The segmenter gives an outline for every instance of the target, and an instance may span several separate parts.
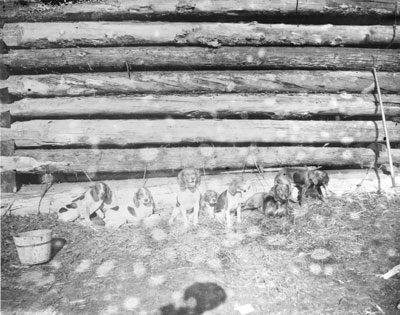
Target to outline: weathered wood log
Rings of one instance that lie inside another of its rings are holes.
[[[123,71],[128,67],[134,71],[149,70],[198,70],[215,69],[219,70],[250,69],[264,70],[273,69],[336,70],[370,70],[374,66],[383,71],[400,71],[400,51],[390,49],[376,49],[309,47],[221,47],[217,49],[200,47],[167,47],[154,46],[150,47],[135,47],[79,48],[28,50],[14,50],[3,56],[3,63],[10,68],[10,74],[18,74],[62,72]]]
[[[167,45],[196,45],[213,47],[249,45],[258,46],[348,46],[365,46],[372,47],[377,46],[386,47],[391,43],[393,48],[400,45],[400,37],[393,38],[393,27],[377,25],[370,26],[302,25],[269,24],[197,23],[176,23],[154,22],[141,23],[135,22],[78,22],[76,23],[25,23],[5,24],[3,30],[4,42],[11,48],[53,48],[103,46]]]
[[[15,144],[14,140],[0,140],[1,149],[0,154],[2,157],[3,159],[3,156],[10,156],[14,155],[15,151]]]
[[[2,195],[4,193],[13,193],[17,192],[16,172],[14,171],[0,171],[1,191]]]
[[[175,21],[182,20],[192,21],[197,19],[218,21],[225,20],[231,21],[256,20],[272,23],[282,22],[289,23],[296,23],[303,20],[311,24],[317,23],[360,24],[393,24],[396,3],[390,0],[369,0],[365,1],[347,0],[317,0],[300,2],[296,11],[296,4],[289,0],[279,1],[271,1],[255,0],[248,2],[237,0],[212,1],[206,0],[189,1],[175,0],[141,0],[137,1],[123,0],[106,0],[99,3],[88,3],[82,2],[64,6],[45,6],[41,4],[26,6],[21,6],[15,1],[14,6],[6,1],[7,9],[3,13],[5,20],[9,22],[16,21],[73,21],[96,20],[130,20],[135,19],[171,20]]]
[[[11,96],[19,97],[86,96],[111,94],[160,93],[263,93],[268,92],[277,93],[301,93],[305,92],[328,93],[370,93],[374,92],[375,86],[373,75],[371,71],[366,72],[338,71],[272,71],[219,71],[137,72],[130,72],[130,80],[126,72],[115,73],[47,75],[12,76],[5,82],[0,81],[0,87],[8,86]],[[381,72],[379,76],[380,87],[382,93],[400,93],[400,73]]]
[[[11,102],[9,94],[8,87],[2,87],[4,88],[0,88],[0,104],[9,104]]]
[[[330,177],[329,188],[330,193],[339,196],[346,194],[357,192],[374,192],[383,191],[389,194],[393,192],[391,185],[390,176],[384,175],[380,172],[371,171],[367,174],[366,170],[344,170],[342,171],[328,171]],[[53,185],[43,198],[41,205],[41,209],[44,213],[51,212],[55,212],[88,189],[91,184],[86,182],[84,183],[58,183]],[[164,214],[164,218],[168,217],[169,211],[176,203],[176,193],[180,190],[175,177],[167,178],[148,178],[145,184],[151,191],[155,199],[157,212],[158,213]],[[38,204],[43,189],[42,185],[25,185],[17,194],[3,194],[1,200],[1,206],[4,207],[8,206],[12,203],[10,210],[13,215],[21,215],[32,214],[32,211],[36,211],[36,207],[31,207]],[[113,205],[124,204],[132,202],[132,197],[135,191],[144,184],[144,179],[132,179],[128,180],[120,180],[104,181],[109,185],[113,192]],[[231,179],[242,175],[222,174],[224,175],[211,175],[203,176],[199,191],[204,192],[208,189],[213,189],[219,193],[226,189]],[[244,174],[244,178],[252,182],[252,188],[249,192],[249,195],[255,192],[264,191],[268,191],[272,186],[276,172],[264,173],[264,179],[258,174]],[[396,179],[400,180],[400,176],[398,174]]]
[[[0,41],[0,54],[3,54],[8,53],[9,49],[5,43],[1,38]],[[2,35],[2,33],[0,30],[0,35]]]
[[[258,166],[265,168],[284,166],[296,166],[313,165],[331,167],[369,167],[376,164],[380,165],[388,162],[387,153],[381,153],[378,159],[373,150],[366,148],[294,147],[214,147],[210,145],[202,145],[198,147],[123,149],[108,149],[26,150],[16,150],[13,157],[3,157],[0,163],[2,170],[16,170],[20,172],[42,174],[49,168],[51,172],[68,173],[87,173],[94,179],[98,173],[125,173],[127,178],[132,173],[152,172],[172,170],[176,171],[185,167],[195,167],[207,170],[228,169],[233,170],[254,169]],[[400,149],[393,149],[392,155],[395,164],[400,165]]]
[[[177,144],[211,142],[218,143],[287,143],[298,144],[302,143],[313,144],[338,143],[343,144],[381,142],[384,140],[384,133],[380,121],[304,121],[282,120],[196,120],[178,119],[150,120],[142,119],[140,120],[35,120],[13,123],[8,136],[15,140],[17,148],[28,147],[61,147],[70,146],[83,147],[126,146],[136,146],[152,144]],[[387,122],[388,132],[392,143],[400,142],[400,125],[393,122]]]
[[[8,66],[7,66],[4,64],[0,63],[0,80],[7,80],[9,78],[10,74]]]
[[[3,111],[3,109],[0,113],[0,128],[10,128],[11,124],[11,115],[9,110]]]
[[[191,96],[183,95],[116,96],[104,97],[42,98],[38,99],[25,98],[8,105],[3,105],[4,110],[10,110],[13,120],[22,120],[44,118],[58,118],[65,119],[74,117],[79,118],[95,117],[99,118],[122,117],[126,118],[153,117],[197,118],[201,117],[210,118],[266,118],[283,119],[294,118],[298,119],[319,116],[335,116],[339,115],[344,117],[363,116],[380,117],[380,108],[375,96],[370,94],[296,94],[292,95],[280,94],[243,94],[195,95]],[[400,116],[400,95],[386,94],[383,98],[385,109],[385,114],[387,118]]]

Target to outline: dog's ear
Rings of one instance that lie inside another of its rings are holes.
[[[209,202],[211,197],[211,195],[210,191],[206,191],[203,195],[202,193],[202,197],[201,195],[202,199],[206,202]]]
[[[103,194],[102,198],[104,201],[104,203],[109,204],[107,205],[111,204],[112,200],[112,192],[108,185],[107,185],[104,183],[102,183],[102,184],[104,188],[104,196]]]
[[[272,188],[272,194],[275,201],[279,200],[278,189],[277,190],[278,186],[279,185],[274,185]]]
[[[96,202],[100,201],[100,195],[101,185],[98,183],[96,183],[96,184],[90,187],[90,194],[94,201]]]
[[[177,180],[180,188],[183,192],[186,188],[186,184],[184,176],[185,174],[185,169],[184,169],[180,171],[177,176]]]
[[[199,170],[197,169],[195,169],[196,179],[197,177],[196,182],[197,186],[199,186],[201,182],[201,175]]]
[[[321,174],[321,180],[322,184],[324,187],[328,185],[329,181],[329,176],[327,172],[325,171],[319,171]]]
[[[139,196],[138,198],[139,191],[139,189],[134,195],[133,200],[134,205],[137,209],[138,208],[140,207]]]
[[[150,200],[152,207],[152,214],[154,214],[155,206],[155,202],[153,197],[150,193],[150,198],[151,202]]]
[[[229,185],[229,189],[228,187],[229,192],[233,195],[236,194],[238,185],[238,179],[234,178],[235,179],[232,179]]]
[[[313,185],[317,186],[320,182],[321,178],[319,172],[315,171],[310,171],[308,176],[310,181],[311,181]]]
[[[155,207],[155,202],[153,196],[148,188],[144,188],[148,194],[150,201],[151,206],[152,204],[153,210]]]
[[[127,208],[129,212],[132,216],[136,216],[136,212],[135,209],[129,206]]]

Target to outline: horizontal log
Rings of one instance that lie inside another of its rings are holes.
[[[54,48],[104,46],[168,45],[194,45],[214,47],[247,45],[260,46],[363,46],[373,47],[377,46],[386,47],[391,43],[393,48],[400,45],[400,37],[393,38],[393,27],[377,25],[368,26],[306,25],[262,24],[252,23],[248,24],[220,23],[176,23],[154,22],[141,23],[135,22],[78,22],[74,23],[21,23],[5,24],[3,30],[3,39],[9,48]]]
[[[172,170],[176,171],[185,167],[196,167],[207,170],[223,169],[240,170],[245,166],[249,169],[254,169],[258,166],[265,168],[284,166],[294,166],[315,165],[329,167],[368,167],[372,164],[381,164],[388,163],[388,157],[386,153],[382,153],[377,160],[374,151],[368,148],[302,147],[257,147],[253,146],[245,147],[215,147],[208,145],[201,145],[197,147],[128,149],[95,149],[21,150],[15,150],[15,156],[3,157],[0,163],[2,170],[15,170],[19,172],[40,174],[49,169],[54,173],[68,173],[73,174],[86,172],[92,178],[96,178],[98,173],[125,173],[127,178],[133,173],[143,173],[146,168],[149,177],[154,172]],[[393,163],[400,165],[400,149],[392,149]]]
[[[137,19],[142,20],[184,20],[191,21],[195,19],[220,21],[225,20],[231,21],[256,20],[274,23],[281,21],[289,22],[305,20],[309,23],[369,24],[393,23],[396,4],[391,0],[369,0],[365,1],[347,0],[318,0],[299,2],[298,6],[290,0],[274,1],[255,0],[247,2],[240,0],[227,0],[217,1],[201,0],[193,1],[171,0],[142,0],[138,1],[122,0],[105,0],[100,3],[90,3],[80,2],[70,5],[45,7],[41,4],[26,6],[17,5],[17,1],[5,3],[7,9],[3,13],[6,22],[17,21],[23,22],[52,21],[127,20]]]
[[[374,77],[371,71],[360,72],[346,71],[272,71],[215,71],[143,72],[131,72],[129,79],[126,72],[116,73],[81,74],[12,76],[6,81],[0,81],[0,87],[8,87],[11,95],[18,98],[23,97],[81,96],[87,96],[111,94],[160,93],[261,93],[269,92],[277,93],[301,93],[305,92],[328,93],[372,93],[375,89]],[[380,88],[382,93],[400,93],[400,73],[379,72],[378,75]]]
[[[381,121],[305,121],[281,120],[191,120],[185,119],[143,120],[135,120],[35,120],[12,123],[10,132],[6,129],[5,135],[15,139],[16,148],[29,147],[57,147],[74,146],[78,147],[135,146],[153,144],[176,144],[209,142],[220,143],[285,143],[298,144],[302,143],[313,144],[338,143],[344,144],[380,142],[384,142],[384,133]],[[388,121],[387,126],[391,143],[400,142],[400,124]]]
[[[400,51],[390,49],[371,49],[349,48],[304,47],[221,47],[217,49],[198,47],[166,47],[154,46],[152,47],[133,47],[81,48],[29,50],[14,50],[3,56],[3,63],[10,68],[10,74],[18,74],[62,72],[123,71],[128,67],[134,71],[149,70],[196,70],[215,69],[222,70],[239,69],[244,70],[249,69],[266,70],[270,69],[341,70],[371,70],[374,66],[383,71],[400,71]]]
[[[381,191],[391,194],[395,193],[391,185],[390,176],[383,175],[380,171],[378,172],[362,170],[344,170],[342,171],[328,171],[330,178],[328,187],[330,195],[340,196],[353,193],[372,193]],[[25,215],[35,213],[38,204],[43,191],[42,185],[24,185],[18,193],[14,194],[2,194],[1,203],[2,208],[7,207],[11,205],[10,210],[13,215]],[[57,183],[53,185],[45,195],[41,203],[41,209],[44,213],[55,212],[88,189],[91,184],[86,182],[84,183]],[[176,194],[179,190],[176,177],[162,178],[149,178],[145,183],[152,193],[154,197],[156,205],[156,212],[161,214],[163,218],[167,219],[170,212],[165,210],[171,210],[176,203]],[[113,192],[113,204],[129,204],[136,189],[143,186],[144,182],[143,179],[131,179],[129,180],[111,180],[105,181],[109,186]],[[224,174],[220,175],[203,175],[199,191],[204,192],[208,189],[212,189],[220,193],[225,190],[232,179],[240,175]],[[265,173],[263,178],[257,174],[244,174],[243,177],[251,182],[252,186],[248,195],[261,191],[268,191],[272,186],[276,172]],[[396,180],[400,181],[400,176],[397,174]]]
[[[40,98],[25,98],[8,105],[3,105],[3,110],[9,110],[14,121],[21,120],[44,118],[59,118],[63,119],[75,117],[77,118],[100,117],[108,118],[113,117],[135,118],[144,117],[178,117],[197,118],[201,117],[210,118],[242,118],[267,117],[276,119],[307,118],[318,116],[342,116],[346,117],[363,116],[380,117],[381,113],[378,101],[374,95],[366,94],[345,94],[245,94],[193,95],[195,96],[177,95],[120,96],[102,97]],[[400,116],[400,95],[387,94],[382,97],[386,116],[388,118]]]

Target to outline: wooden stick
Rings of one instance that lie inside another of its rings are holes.
[[[379,101],[381,112],[383,125],[385,134],[386,142],[388,153],[388,155],[390,170],[392,182],[392,186],[394,187],[396,186],[394,173],[392,157],[391,152],[391,148],[389,139],[389,135],[387,130],[386,121],[381,95],[378,79],[375,66],[374,68],[373,66],[373,71],[376,87],[378,94]]]

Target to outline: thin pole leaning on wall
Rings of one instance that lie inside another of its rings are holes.
[[[392,158],[391,151],[389,136],[387,128],[385,115],[382,100],[380,88],[377,75],[376,69],[377,68],[373,67],[373,71],[379,102],[381,111],[382,119],[385,135],[388,154],[389,160],[390,171],[391,175],[392,185],[394,187],[396,186],[395,181],[395,177]]]

